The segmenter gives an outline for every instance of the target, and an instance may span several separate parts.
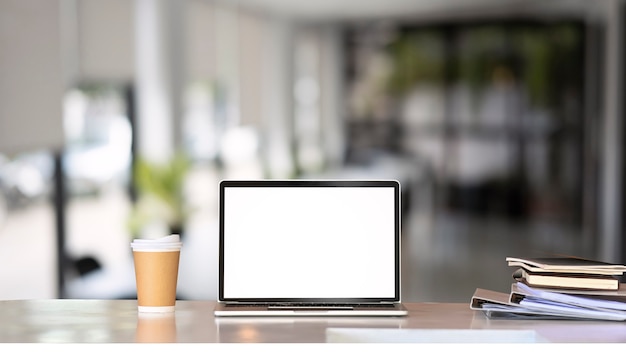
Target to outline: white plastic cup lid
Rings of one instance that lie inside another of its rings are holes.
[[[134,239],[131,244],[131,248],[135,250],[176,250],[182,248],[182,243],[180,240],[180,236],[175,234],[156,239]]]

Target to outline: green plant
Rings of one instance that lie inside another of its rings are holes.
[[[166,225],[171,233],[182,234],[187,220],[191,212],[187,204],[184,193],[185,182],[191,166],[190,160],[183,153],[178,153],[165,163],[150,161],[142,157],[137,157],[134,169],[134,177],[133,181],[137,191],[137,200],[133,208],[129,222],[129,226],[133,237],[139,237],[144,228],[153,223],[161,223]]]
[[[444,83],[444,55],[443,38],[442,34],[436,31],[429,31],[417,32],[413,31],[400,35],[388,46],[387,51],[392,57],[393,68],[388,80],[387,85],[388,90],[393,96],[404,95],[412,89],[419,83],[425,83],[429,84],[440,85]]]

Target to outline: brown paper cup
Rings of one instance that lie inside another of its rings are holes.
[[[133,253],[137,291],[138,312],[171,312],[175,310],[179,261],[180,257],[180,242],[170,244],[156,243],[154,246],[146,241],[142,241],[140,244],[133,243]]]

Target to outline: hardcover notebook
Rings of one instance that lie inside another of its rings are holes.
[[[608,275],[622,275],[626,270],[626,265],[603,262],[578,257],[554,256],[556,257],[532,258],[525,258],[507,257],[506,260],[509,266],[516,266],[521,267],[529,271],[540,273],[544,272],[549,273],[570,273]]]
[[[408,313],[400,301],[400,184],[395,180],[259,180],[247,181],[225,180],[220,183],[219,190],[220,243],[219,248],[219,295],[214,314],[219,317],[247,316],[403,316]]]
[[[619,278],[609,275],[566,273],[538,273],[527,271],[522,268],[518,268],[513,274],[513,278],[517,281],[522,282],[533,287],[549,288],[568,289],[612,290],[617,290],[619,287]]]

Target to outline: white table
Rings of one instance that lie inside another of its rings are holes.
[[[470,339],[475,342],[495,342],[503,336],[509,336],[512,342],[530,342],[534,338],[538,342],[605,342],[626,343],[626,324],[615,322],[539,320],[502,320],[488,319],[483,313],[469,310],[469,304],[457,303],[405,303],[409,311],[409,316],[402,318],[216,318],[212,314],[215,301],[178,301],[175,314],[138,315],[136,300],[54,300],[24,300],[0,301],[0,342],[87,343],[176,342],[180,343],[253,342],[388,342],[397,340],[403,342],[466,342]]]

